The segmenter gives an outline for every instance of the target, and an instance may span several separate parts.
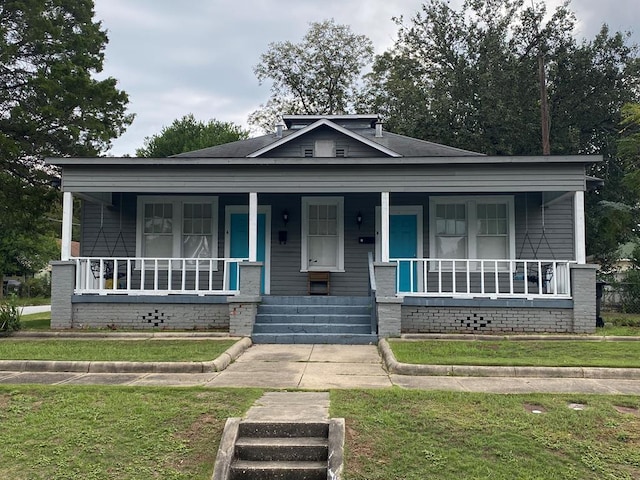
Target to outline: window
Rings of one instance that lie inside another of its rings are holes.
[[[432,258],[465,259],[503,259],[514,258],[515,252],[514,204],[513,196],[489,197],[478,196],[474,197],[430,197],[430,253]]]
[[[302,237],[301,270],[306,271],[314,270],[319,271],[344,271],[344,239],[343,216],[344,202],[343,197],[302,197]]]
[[[137,233],[136,256],[152,258],[213,258],[217,244],[217,214],[218,206],[217,197],[186,196],[182,197],[152,196],[138,196],[138,224]]]

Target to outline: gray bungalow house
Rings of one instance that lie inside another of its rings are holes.
[[[595,267],[585,263],[584,197],[589,181],[586,166],[601,159],[596,156],[488,156],[386,132],[376,115],[289,116],[275,133],[166,158],[52,158],[47,162],[61,167],[64,204],[62,259],[53,263],[52,296],[52,328],[94,327],[183,329],[216,328],[238,335],[251,335],[255,342],[375,342],[377,338],[424,332],[589,332],[595,329]],[[81,249],[79,257],[70,256],[73,198],[81,199]]]

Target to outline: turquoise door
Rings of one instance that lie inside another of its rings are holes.
[[[230,257],[235,258],[248,258],[249,254],[248,214],[244,213],[231,213],[229,223],[229,233]],[[266,253],[266,243],[265,239],[266,225],[266,214],[258,214],[257,261],[265,263]],[[230,278],[230,289],[233,290],[237,288],[237,264],[231,264],[229,272]],[[265,268],[263,265],[261,276],[261,292],[265,294]]]
[[[389,231],[390,238],[389,253],[390,259],[410,259],[418,258],[417,245],[418,245],[417,216],[409,214],[405,215],[401,214],[391,214],[389,220]],[[399,277],[399,291],[404,292],[417,291],[417,264],[413,262],[413,269],[410,262],[400,262],[397,274]],[[411,280],[413,271],[413,287]]]

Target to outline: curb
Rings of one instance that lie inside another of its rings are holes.
[[[61,331],[56,332],[44,331],[18,331],[12,333],[11,337],[28,339],[33,338],[81,339],[85,338],[92,339],[189,339],[193,340],[204,339],[219,339],[224,338],[233,339],[239,337],[231,337],[228,333],[220,332],[83,332]]]
[[[0,360],[0,371],[27,372],[65,372],[88,373],[199,373],[220,372],[239,357],[243,352],[253,344],[249,337],[243,337],[214,360],[202,362],[137,362],[115,361],[55,361],[33,360]]]
[[[640,369],[636,368],[579,367],[535,367],[485,366],[445,365],[429,365],[400,363],[396,359],[386,339],[379,339],[378,347],[385,366],[388,372],[394,374],[416,376],[456,376],[479,377],[508,377],[531,378],[573,378],[596,379],[619,379],[636,380],[640,379]]]
[[[631,336],[577,335],[556,335],[552,334],[538,335],[531,334],[523,335],[507,335],[465,334],[423,334],[418,333],[414,334],[401,334],[400,339],[408,341],[429,340],[445,340],[468,341],[566,341],[605,342],[627,342],[640,341],[640,336]]]

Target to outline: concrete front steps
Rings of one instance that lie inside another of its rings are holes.
[[[377,344],[377,335],[372,331],[371,320],[371,301],[369,297],[311,296],[265,296],[258,309],[252,336],[253,343],[306,344]]]
[[[344,440],[344,419],[332,419],[325,421],[303,422],[256,422],[237,419],[228,419],[214,471],[213,480],[265,480],[270,479],[293,480],[325,480],[329,478],[340,478],[342,469],[342,447]],[[221,456],[224,443],[234,443],[228,449],[228,454]]]

